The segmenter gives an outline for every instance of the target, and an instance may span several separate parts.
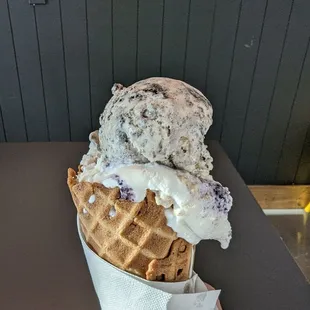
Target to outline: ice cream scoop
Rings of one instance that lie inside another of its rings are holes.
[[[79,182],[84,182],[99,183],[109,188],[120,187],[121,199],[137,202],[143,201],[146,195],[147,190],[152,190],[155,194],[156,204],[164,206],[168,225],[177,233],[177,236],[184,239],[191,244],[196,244],[203,239],[214,239],[220,241],[222,248],[227,248],[231,237],[231,227],[227,217],[232,204],[232,198],[228,189],[215,181],[209,176],[208,180],[203,180],[185,171],[178,170],[154,163],[126,165],[120,165],[103,169],[100,163],[90,167],[84,166],[82,171],[77,177]]]
[[[140,81],[128,87],[124,87],[119,84],[115,84],[112,89],[112,96],[100,118],[100,126],[98,138],[100,151],[102,155],[101,161],[106,165],[127,164],[155,162],[174,168],[185,170],[199,177],[206,178],[212,168],[212,159],[204,142],[205,135],[212,123],[212,108],[207,98],[198,90],[182,81],[167,78],[155,77]]]
[[[155,195],[156,203],[164,207],[167,224],[176,232],[178,237],[184,239],[191,244],[196,244],[203,239],[211,239],[218,240],[223,248],[227,248],[231,238],[231,228],[228,218],[228,212],[232,205],[232,198],[228,189],[214,180],[210,174],[212,167],[212,158],[204,144],[204,137],[212,122],[212,108],[208,100],[201,92],[184,82],[167,78],[151,78],[138,82],[126,88],[119,84],[115,84],[112,89],[112,96],[100,118],[101,127],[96,131],[90,134],[89,152],[83,156],[81,163],[81,170],[77,177],[78,182],[97,183],[111,189],[116,187],[120,188],[120,199],[139,203],[145,199],[147,190],[152,191]]]

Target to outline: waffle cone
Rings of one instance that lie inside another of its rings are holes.
[[[81,228],[88,246],[102,258],[121,269],[149,280],[172,282],[183,281],[189,279],[192,251],[192,245],[183,239],[177,237],[176,233],[168,226],[163,207],[156,204],[154,192],[147,190],[145,199],[140,202],[132,202],[120,198],[120,188],[107,188],[100,183],[78,182],[76,172],[69,167],[67,183],[79,216]],[[91,195],[95,195],[95,201],[90,204],[89,199]]]

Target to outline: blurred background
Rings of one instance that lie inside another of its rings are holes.
[[[165,76],[184,80],[201,90],[210,100],[214,109],[214,123],[208,134],[208,139],[216,139],[220,142],[247,184],[252,185],[251,190],[260,204],[267,209],[292,210],[272,215],[271,219],[301,267],[309,273],[310,231],[305,211],[310,200],[310,116],[310,52],[309,48],[310,26],[310,0],[302,0],[81,0],[2,0],[0,7],[0,142],[69,141],[86,141],[91,130],[98,128],[98,118],[111,94],[110,90],[113,83],[118,82],[127,86],[138,80],[152,76]],[[269,185],[289,185],[280,189]],[[303,184],[302,188],[291,184]]]

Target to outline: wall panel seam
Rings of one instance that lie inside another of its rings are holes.
[[[67,76],[66,56],[65,54],[64,41],[63,28],[62,15],[61,0],[58,0],[59,2],[60,23],[61,29],[61,33],[62,49],[64,65],[65,84],[66,98],[67,110],[69,129],[69,137],[70,141],[72,141],[71,128],[70,110],[69,105],[68,89]]]
[[[88,19],[88,11],[87,0],[85,0],[85,23],[86,31],[87,49],[87,57],[88,75],[88,84],[89,100],[90,118],[90,122],[92,130],[94,130],[93,123],[92,103],[91,88],[91,73],[90,62],[89,43],[89,38]]]
[[[137,0],[137,12],[136,29],[136,56],[135,63],[136,61],[135,76],[136,81],[138,78],[138,67],[139,55],[138,51],[139,43],[139,14],[140,0]]]
[[[280,159],[282,158],[283,154],[284,143],[285,143],[288,131],[289,126],[291,121],[292,113],[293,110],[296,103],[296,99],[299,88],[302,75],[306,58],[308,52],[310,40],[310,38],[309,37],[308,42],[305,51],[304,57],[303,58],[301,67],[299,75],[297,84],[292,102],[289,115],[289,120],[286,125],[285,134],[284,138],[282,142],[281,151],[279,159],[277,163],[277,166],[275,175],[277,176],[279,172],[279,167]],[[298,168],[298,164],[296,170],[295,175],[296,175]]]
[[[277,83],[280,68],[281,64],[287,36],[289,28],[291,16],[292,14],[294,4],[294,0],[292,0],[291,6],[287,23],[285,33],[283,40],[281,51],[278,64],[273,88],[271,98],[269,104],[267,117],[262,137],[259,154],[255,170],[254,177],[254,183],[256,183],[258,169],[262,154],[262,151],[266,133],[267,128],[270,116],[270,113],[273,100]]]
[[[165,0],[163,0],[163,5],[162,20],[161,37],[161,43],[160,60],[160,76],[162,76],[162,62],[163,56],[162,58],[163,54],[163,43],[164,31],[164,27],[165,11]]]
[[[113,0],[111,0],[111,32],[111,48],[112,72],[112,77],[113,83],[115,83],[114,72],[114,62],[115,64],[114,57],[114,15],[113,17],[114,9],[114,5]]]
[[[213,41],[214,32],[215,22],[215,18],[217,6],[217,0],[215,0],[214,3],[212,20],[210,38],[209,48],[208,51],[208,58],[206,62],[206,70],[205,83],[205,87],[204,91],[207,96],[208,86],[208,78],[210,63],[211,56],[211,52]]]
[[[2,123],[2,128],[5,141],[5,142],[9,142],[7,140],[4,124],[4,120],[2,112],[1,103],[0,105],[0,119]]]
[[[41,84],[42,88],[42,93],[44,105],[44,107],[46,122],[47,131],[48,141],[50,141],[50,134],[48,118],[48,114],[47,109],[45,92],[43,78],[43,73],[41,56],[40,41],[39,42],[38,29],[37,22],[36,9],[34,5],[33,8],[33,13],[35,26],[35,30],[37,45],[40,71]]]
[[[13,29],[12,24],[11,15],[8,0],[6,0],[9,21],[11,34],[12,39],[12,43],[14,55],[15,64],[17,76],[19,90],[21,102],[22,111],[24,122],[25,134],[27,142],[28,140],[28,132],[26,122],[25,111],[24,106],[23,97],[21,89],[20,76],[19,71],[16,54],[16,49],[15,45]],[[3,124],[4,126],[4,123]]]
[[[224,124],[226,112],[228,96],[230,87],[231,78],[234,65],[234,61],[235,55],[236,45],[239,27],[240,21],[240,17],[242,8],[243,0],[240,0],[238,14],[238,18],[236,27],[232,54],[230,67],[229,72],[228,80],[225,93],[225,100],[224,107],[222,115],[221,123],[220,136],[219,140],[222,141],[222,139]]]
[[[188,8],[187,25],[186,33],[185,48],[184,54],[183,71],[183,80],[185,80],[185,73],[186,69],[187,55],[188,42],[189,28],[190,21],[191,9],[191,0],[189,0]]]
[[[237,161],[236,167],[240,166],[239,165],[241,151],[242,147],[242,143],[244,138],[245,127],[248,114],[249,111],[250,101],[253,89],[254,79],[257,67],[258,60],[261,46],[261,42],[263,34],[264,25],[267,13],[268,4],[268,0],[267,0],[265,6],[260,35],[258,45],[257,52],[254,64],[254,68],[253,70],[249,93],[246,108],[245,114],[243,122],[243,126],[239,148],[238,152]]]

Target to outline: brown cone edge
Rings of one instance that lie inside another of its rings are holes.
[[[164,211],[164,207],[156,204],[154,192],[147,190],[145,199],[140,202],[132,202],[120,198],[120,188],[107,188],[100,183],[78,182],[76,172],[69,167],[67,182],[69,188],[78,213],[82,232],[89,247],[102,258],[117,267],[128,272],[149,280],[156,281],[175,282],[188,280],[192,253],[192,245],[183,239],[177,237],[176,233],[168,226]],[[95,203],[89,203],[90,195],[95,195]]]

